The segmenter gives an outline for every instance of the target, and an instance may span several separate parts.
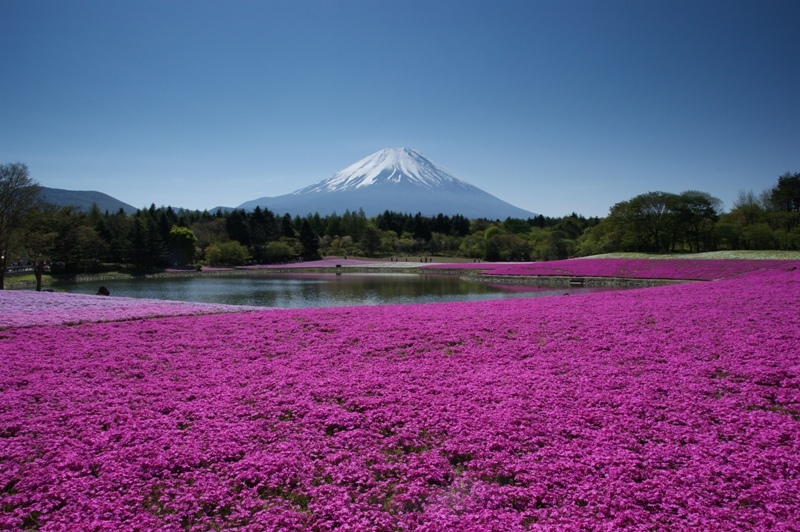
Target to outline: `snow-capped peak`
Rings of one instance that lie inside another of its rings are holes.
[[[386,148],[364,158],[340,171],[331,177],[294,193],[299,194],[314,192],[330,192],[352,190],[378,184],[397,184],[405,182],[429,189],[438,189],[445,187],[473,188],[472,186],[449,173],[415,150],[407,148]]]

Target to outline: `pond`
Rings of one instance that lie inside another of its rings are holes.
[[[423,303],[451,301],[469,301],[527,297],[544,297],[557,295],[585,293],[616,289],[588,287],[571,288],[489,284],[460,279],[456,276],[441,275],[391,274],[263,274],[240,277],[184,277],[98,281],[92,282],[53,284],[54,288],[61,291],[95,295],[101,286],[105,286],[113,296],[287,308]]]

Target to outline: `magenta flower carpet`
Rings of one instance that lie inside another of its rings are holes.
[[[716,280],[759,270],[783,270],[793,267],[800,267],[800,261],[782,260],[733,260],[651,259],[571,259],[558,261],[513,263],[451,263],[426,265],[421,267],[428,269],[458,269],[481,270],[490,275],[554,276],[605,277],[644,279],[689,280]]]
[[[93,308],[96,323],[69,324],[64,320],[46,318],[40,327],[13,317],[23,303],[3,298],[0,313],[5,324],[0,337],[0,529],[63,530],[387,530],[427,531],[622,530],[798,530],[800,503],[800,271],[780,268],[738,274],[722,281],[551,298],[439,304],[267,311],[138,319],[115,308]]]

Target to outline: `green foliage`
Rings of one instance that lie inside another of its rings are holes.
[[[800,172],[793,174],[788,172],[778,178],[778,183],[770,192],[769,196],[770,202],[774,209],[782,211],[793,212],[800,212]]]
[[[276,241],[270,242],[264,247],[264,258],[266,263],[286,263],[296,258],[298,254],[296,249],[285,241]]]
[[[300,234],[300,240],[303,250],[303,256],[304,260],[314,260],[319,258],[319,241],[317,235],[314,230],[311,223],[308,219],[304,219],[301,223]]]
[[[363,230],[362,237],[359,243],[360,248],[366,256],[373,256],[379,248],[381,243],[381,234],[377,227],[373,223],[368,223]]]
[[[217,244],[212,244],[205,248],[204,253],[206,260],[210,266],[238,266],[246,264],[250,257],[247,247],[236,241],[227,241]]]
[[[6,267],[19,248],[20,242],[20,233],[24,228],[26,216],[32,211],[36,202],[40,188],[36,182],[31,178],[27,166],[21,163],[0,165],[0,290],[4,285],[4,279]]]
[[[170,229],[169,236],[169,242],[171,253],[171,257],[176,265],[186,265],[193,261],[195,256],[195,247],[198,240],[189,228],[175,225]]]
[[[609,216],[600,223],[594,231],[583,239],[581,246],[588,251],[623,251],[661,253],[679,251],[699,252],[713,250],[717,245],[714,226],[720,216],[721,201],[706,193],[697,191],[686,191],[679,194],[660,192],[649,192],[616,204],[611,209]]]
[[[206,264],[232,266],[248,262],[277,263],[328,255],[408,256],[439,255],[503,261],[546,260],[618,252],[679,253],[730,250],[800,249],[800,173],[780,175],[775,186],[758,195],[742,191],[729,212],[723,214],[721,201],[704,192],[691,190],[680,193],[648,192],[613,205],[606,218],[586,218],[575,213],[562,217],[536,216],[530,219],[468,220],[462,216],[409,214],[388,211],[369,219],[362,210],[322,216],[314,212],[304,217],[272,213],[268,208],[222,212],[178,211],[153,205],[134,214],[101,212],[95,207],[87,213],[29,202],[16,218],[0,217],[0,234],[6,259],[51,266],[54,272],[85,272],[114,267],[148,270],[175,264],[191,264],[200,248]],[[10,177],[21,178],[27,195],[36,190],[23,165],[3,165],[1,186],[7,187]]]

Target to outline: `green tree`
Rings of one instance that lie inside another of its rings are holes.
[[[296,234],[292,219],[290,214],[286,213],[281,219],[281,236],[285,238],[295,238]]]
[[[363,231],[362,237],[359,243],[360,246],[365,255],[370,256],[374,255],[379,248],[381,243],[381,234],[377,227],[372,223],[368,223]]]
[[[18,234],[22,230],[26,216],[33,209],[41,188],[30,176],[27,166],[21,163],[0,165],[0,289],[4,289],[5,272],[10,258],[15,252],[14,247]]]
[[[217,244],[211,244],[203,248],[203,254],[206,264],[210,266],[217,266],[221,265],[221,250]]]
[[[503,223],[503,228],[507,231],[518,235],[527,233],[531,230],[531,225],[527,221],[517,218],[512,218],[508,217]]]
[[[189,228],[174,225],[169,232],[169,241],[172,259],[176,265],[186,265],[194,260],[197,239],[193,233]]]
[[[251,246],[251,241],[250,226],[247,214],[242,210],[236,209],[230,212],[226,220],[226,228],[230,239],[237,241],[246,247]]]
[[[237,266],[245,264],[250,259],[250,255],[246,246],[236,241],[229,241],[218,244],[217,246],[219,250],[219,262],[224,265],[229,266]]]
[[[198,240],[197,244],[202,250],[212,244],[224,242],[231,240],[227,232],[225,219],[220,217],[212,217],[212,218],[200,220],[190,225],[190,228]]]
[[[290,261],[296,257],[296,253],[293,247],[286,242],[282,241],[275,241],[269,242],[264,246],[264,258],[267,263],[285,263]]]
[[[143,216],[134,216],[131,224],[130,235],[129,239],[131,244],[130,249],[132,263],[136,269],[142,269],[149,263],[147,253],[148,245],[147,241],[148,237],[147,224]]]
[[[319,254],[318,250],[319,246],[319,241],[308,219],[304,219],[301,223],[300,236],[300,242],[303,248],[303,256],[305,260],[314,260],[319,258]]]
[[[791,212],[800,212],[800,172],[792,174],[788,172],[779,177],[777,185],[769,191],[769,201],[776,210]]]
[[[690,252],[709,251],[716,249],[714,225],[718,221],[722,207],[722,201],[704,192],[690,190],[684,192],[673,198],[670,207],[674,218],[673,227],[675,231],[673,242],[683,242]]]
[[[24,235],[22,242],[24,247],[22,256],[28,261],[33,263],[36,282],[35,291],[42,291],[42,286],[44,269],[47,262],[51,259],[58,235],[55,229],[54,219],[57,207],[53,205],[42,203],[27,214]]]
[[[790,237],[794,230],[800,226],[800,173],[791,174],[787,173],[779,177],[777,185],[769,191],[769,201],[775,212],[770,215],[772,226],[782,231],[783,247],[789,249],[797,249],[794,243],[794,238]]]

